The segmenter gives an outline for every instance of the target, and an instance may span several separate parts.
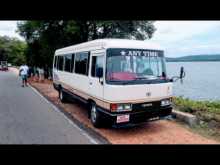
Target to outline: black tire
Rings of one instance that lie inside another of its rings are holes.
[[[66,94],[62,89],[61,87],[59,90],[59,98],[62,103],[65,103],[67,100]]]
[[[96,104],[94,103],[92,103],[90,107],[90,117],[91,123],[92,123],[94,127],[99,128],[102,126],[101,118],[100,114],[97,110]]]

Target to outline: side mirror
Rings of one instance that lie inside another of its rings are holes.
[[[99,82],[103,85],[103,81],[100,80],[101,77],[102,79],[103,75],[103,68],[100,67],[96,69],[96,75],[99,79]]]
[[[183,79],[185,77],[185,73],[183,65],[180,69],[180,77],[179,75],[180,79]]]
[[[103,68],[100,67],[96,69],[96,76],[99,78],[103,77]]]

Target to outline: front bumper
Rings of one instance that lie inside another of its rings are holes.
[[[148,121],[155,118],[162,118],[170,115],[172,111],[172,106],[165,106],[167,107],[163,107],[157,108],[153,110],[147,111],[149,110],[143,111],[139,111],[141,112],[135,111],[134,111],[123,113],[112,113],[102,109],[103,108],[98,107],[97,110],[99,111],[102,121],[107,124],[118,127],[118,126],[133,125],[134,125]],[[126,115],[126,114],[130,116],[129,122],[117,123],[117,116],[122,115]]]

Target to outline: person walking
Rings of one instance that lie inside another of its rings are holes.
[[[41,68],[38,69],[39,73],[39,81],[42,82],[44,81],[44,70]]]
[[[22,87],[27,86],[28,71],[29,69],[27,65],[25,64],[26,65],[21,65],[19,69],[19,75],[21,76],[22,80]]]

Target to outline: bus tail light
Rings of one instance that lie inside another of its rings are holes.
[[[110,104],[110,108],[112,112],[116,112],[118,107],[117,108],[117,104]]]

